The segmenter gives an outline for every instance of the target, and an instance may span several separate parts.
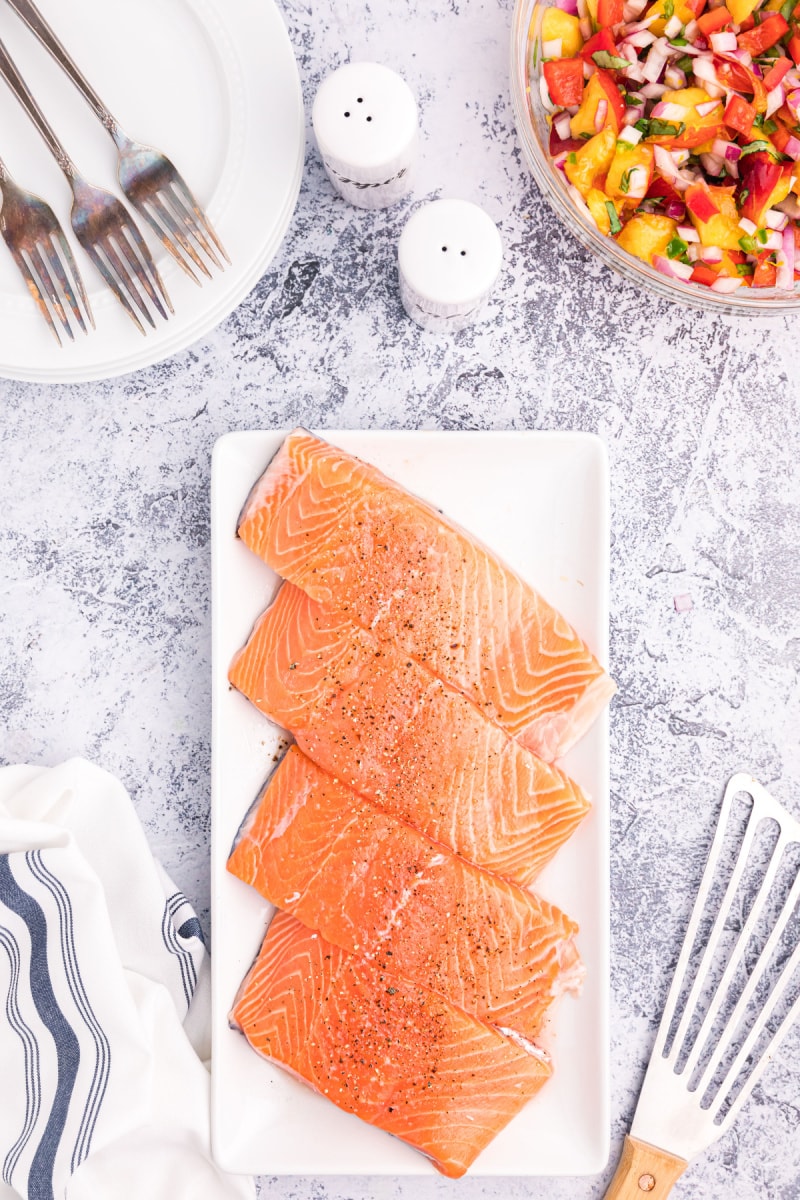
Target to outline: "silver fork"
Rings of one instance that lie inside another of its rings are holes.
[[[168,251],[195,282],[201,284],[193,266],[210,279],[210,272],[199,250],[220,270],[224,268],[219,256],[231,262],[210,222],[172,162],[159,151],[130,139],[96,93],[45,19],[31,0],[6,0],[46,48],[76,86],[113,139],[119,155],[118,174],[123,193],[140,214],[147,220]]]
[[[0,197],[2,201],[0,212],[0,231],[32,296],[58,343],[63,344],[53,317],[53,311],[70,340],[74,341],[74,333],[62,303],[65,299],[80,329],[87,334],[84,311],[94,329],[94,319],[80,274],[60,225],[51,208],[39,197],[21,188],[13,179],[0,158]]]
[[[163,318],[168,319],[164,304],[173,312],[172,306],[149,250],[132,218],[121,202],[109,193],[90,184],[78,171],[33,97],[5,47],[0,40],[0,72],[40,133],[67,179],[73,193],[71,220],[74,233],[110,288],[141,332],[145,334],[140,315],[155,329],[155,322],[146,301],[148,297]]]

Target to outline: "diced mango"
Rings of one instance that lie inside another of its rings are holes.
[[[583,100],[577,113],[571,118],[570,125],[572,137],[578,138],[585,134],[594,136],[597,131],[595,123],[599,105],[603,101],[606,105],[606,115],[603,124],[604,128],[612,127],[615,136],[618,131],[617,119],[609,100],[608,95],[596,73],[589,80],[584,92]]]
[[[727,250],[737,250],[741,249],[739,241],[745,235],[737,220],[721,213],[714,216],[707,222],[700,221],[690,214],[700,237],[700,241],[703,246],[717,246]]]
[[[654,17],[658,18],[649,26],[650,31],[658,37],[663,36],[665,27],[668,19],[665,15],[665,8],[669,0],[657,0],[647,9],[645,14],[647,18]],[[694,13],[687,5],[679,0],[675,0],[673,12],[680,20],[684,26],[694,19]]]
[[[616,239],[619,245],[628,252],[651,264],[654,255],[665,255],[668,244],[676,234],[677,222],[665,216],[654,214],[641,214],[633,217],[626,223]]]
[[[542,23],[542,41],[549,41],[560,40],[562,44],[562,57],[570,58],[578,55],[584,43],[580,30],[579,18],[554,6],[545,10]]]
[[[727,0],[726,6],[731,14],[734,23],[740,25],[759,7],[759,0]],[[777,0],[777,4],[769,3],[764,7],[769,9],[781,7],[783,0]]]
[[[586,142],[580,149],[568,155],[565,164],[565,173],[572,184],[586,197],[589,191],[597,186],[598,181],[605,177],[613,159],[616,145],[616,137],[612,129],[606,129]]]
[[[590,188],[585,197],[587,206],[600,232],[607,236],[610,232],[611,224],[609,211],[606,205],[610,198],[603,192],[595,188]]]
[[[606,191],[610,197],[623,201],[639,201],[644,197],[652,181],[654,162],[654,148],[644,142],[635,146],[620,139],[616,144],[614,157],[608,171],[606,182]]]

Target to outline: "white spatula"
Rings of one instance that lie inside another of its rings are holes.
[[[800,897],[800,825],[750,775],[738,774],[728,783],[716,832],[675,973],[631,1129],[606,1200],[663,1200],[692,1160],[729,1128],[800,1009],[796,973],[800,965],[800,939],[797,910]]]

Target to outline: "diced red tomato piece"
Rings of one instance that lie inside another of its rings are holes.
[[[583,60],[579,58],[549,60],[543,64],[543,71],[551,99],[556,106],[568,107],[580,105],[583,95],[584,85]]]
[[[792,63],[790,59],[785,57],[779,57],[769,71],[764,75],[763,82],[767,91],[771,91],[780,84],[787,73],[792,67]]]
[[[788,40],[787,48],[793,61],[796,66],[800,66],[800,35],[795,34]]]
[[[619,24],[623,21],[623,0],[599,0],[597,12],[598,14],[598,23],[601,28]]]
[[[724,112],[724,122],[726,126],[742,134],[745,138],[749,137],[757,113],[754,107],[737,94],[732,94]]]
[[[710,193],[708,186],[703,180],[689,186],[684,193],[685,202],[688,209],[701,222],[705,223],[718,214],[720,210]]]
[[[752,279],[752,285],[755,287],[774,287],[776,282],[777,268],[775,263],[766,261],[772,256],[770,250],[757,254],[757,262]]]
[[[733,23],[733,18],[728,8],[723,6],[703,13],[697,20],[698,27],[707,39],[711,33],[716,32],[728,25]]]
[[[618,130],[622,125],[625,111],[625,104],[613,76],[609,71],[598,68],[595,73],[608,99],[610,109],[616,114]]]
[[[780,41],[789,30],[789,25],[783,16],[777,12],[772,14],[751,30],[740,34],[737,39],[739,48],[748,52],[754,57],[762,53]]]
[[[707,0],[686,0],[686,5],[693,13],[696,19],[702,14],[706,7]]]
[[[703,284],[710,287],[718,279],[718,272],[703,262],[699,262],[695,264],[691,277],[691,281]]]
[[[603,50],[613,55],[617,55],[618,51],[612,35],[608,29],[604,28],[590,38],[584,45],[580,53],[582,58],[588,63],[595,65],[592,58],[593,53]]]

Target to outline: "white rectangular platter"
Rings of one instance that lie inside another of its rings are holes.
[[[226,1020],[236,992],[260,945],[272,908],[251,889],[226,873],[226,860],[240,823],[289,739],[227,684],[228,665],[278,586],[278,578],[236,538],[237,519],[251,487],[282,442],[284,431],[232,433],[216,443],[212,474],[213,731],[212,828],[213,1147],[218,1164],[233,1172],[279,1175],[435,1175],[430,1162],[403,1143],[345,1113],[254,1053]],[[609,492],[605,449],[597,437],[581,433],[323,431],[321,436],[364,459],[432,503],[495,550],[563,612],[604,664],[607,660],[609,564]],[[588,974],[581,996],[557,1004],[544,1043],[555,1059],[554,1078],[480,1156],[470,1175],[588,1175],[603,1170],[609,1151],[608,992],[609,984],[608,717],[605,713],[564,762],[565,769],[587,790],[595,806],[586,821],[539,878],[535,888],[580,922],[579,946]]]

